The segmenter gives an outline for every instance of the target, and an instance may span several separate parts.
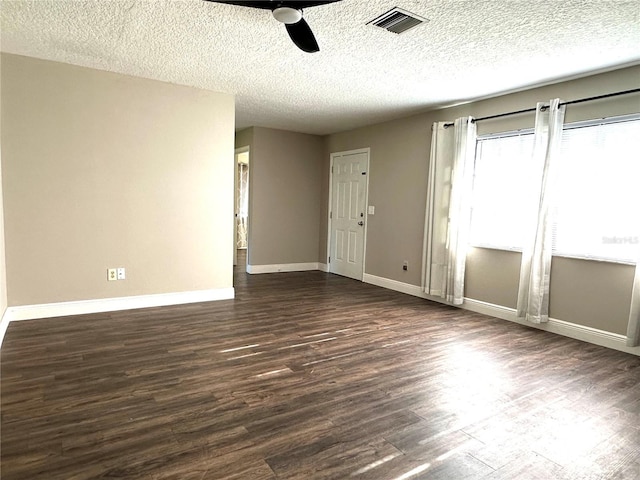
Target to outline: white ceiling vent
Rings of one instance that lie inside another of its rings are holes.
[[[429,20],[395,6],[395,8],[387,12],[367,23],[367,25],[373,25],[397,34],[402,33],[421,24],[429,21]]]

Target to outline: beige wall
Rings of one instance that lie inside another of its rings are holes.
[[[327,203],[329,175],[327,158],[329,153],[367,147],[372,148],[369,184],[369,204],[376,206],[375,215],[368,218],[366,273],[414,285],[420,285],[426,188],[432,123],[436,121],[449,121],[464,115],[483,116],[535,107],[535,103],[557,97],[570,100],[636,88],[640,77],[640,66],[624,69],[511,94],[486,100],[428,112],[411,117],[328,136],[323,174],[323,206]],[[621,334],[626,334],[633,267],[568,259],[555,259],[552,274],[552,301],[550,307],[552,317]],[[472,249],[467,266],[467,294],[470,298],[515,308],[520,254],[484,249]],[[640,94],[568,106],[566,122],[640,112]],[[526,114],[478,123],[479,134],[533,127],[534,114]],[[576,290],[576,282],[586,288],[586,284],[599,285],[601,294],[581,297]],[[321,224],[319,258],[326,258],[326,219]],[[409,260],[409,271],[402,272],[402,260]],[[607,296],[608,300],[602,303],[601,296]]]
[[[301,263],[314,263],[318,261],[322,164],[324,154],[323,137],[259,127],[253,127],[249,136],[240,137],[236,142],[237,147],[250,145],[249,236],[248,262],[250,266]]]
[[[234,98],[228,95],[2,53],[2,154],[8,293],[10,306],[225,288],[232,287],[232,249]],[[125,267],[128,275],[125,281],[106,282],[106,268]]]
[[[500,250],[493,250],[481,248],[471,248],[468,253],[465,268],[465,297],[511,308],[516,308],[521,258],[521,254],[517,252]]]
[[[549,310],[552,317],[574,323],[626,335],[634,276],[634,268],[628,265],[555,257],[552,261]]]
[[[4,219],[4,213],[2,181],[2,140],[1,142],[2,123],[1,119],[2,115],[0,115],[0,320],[1,320],[6,310],[8,304],[7,299],[6,269],[5,250]],[[2,63],[0,60],[0,113],[2,110]],[[1,321],[0,324],[0,344],[1,344],[3,336]]]
[[[369,187],[368,203],[375,208],[375,214],[367,217],[366,273],[416,285],[420,284],[423,230],[426,199],[426,181],[428,170],[428,157],[424,156],[429,147],[423,122],[411,117],[350,132],[329,136],[323,170],[324,176],[323,180],[324,188],[328,192],[330,154],[360,148],[370,147]],[[321,233],[324,247],[320,257],[326,262],[327,219],[325,212]],[[402,270],[403,260],[408,261],[408,271]],[[322,199],[326,209],[329,201]]]
[[[243,147],[247,147],[251,148],[253,141],[253,126],[236,133],[235,138],[235,148],[238,149]]]

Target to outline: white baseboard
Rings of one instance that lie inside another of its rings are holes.
[[[510,321],[524,325],[531,326],[535,325],[531,323],[517,318],[516,310],[512,308],[489,303],[464,297],[465,298],[462,307],[467,310],[495,317],[501,319]]]
[[[392,290],[418,297],[430,300],[449,305],[451,305],[440,297],[431,295],[425,293],[420,286],[410,284],[394,280],[365,273],[363,276],[363,282],[371,284]]]
[[[323,272],[329,272],[329,265],[324,263],[318,263],[318,270],[319,270]]]
[[[626,345],[626,336],[589,327],[561,320],[551,318],[547,324],[534,324],[518,318],[515,309],[472,299],[466,297],[461,308],[505,320],[583,341],[640,356],[640,347],[630,347]],[[443,299],[426,294],[422,291],[421,287],[368,274],[364,274],[364,282],[403,293],[447,304]]]
[[[310,263],[277,264],[267,265],[247,265],[247,273],[252,274],[279,273],[282,272],[297,272],[319,270],[319,264],[315,261]]]
[[[192,303],[230,299],[235,297],[234,287],[217,289],[136,296],[123,297],[78,301],[8,307],[0,323],[0,346],[10,322],[17,321],[106,312]]]
[[[513,322],[590,343],[637,355],[640,355],[640,347],[630,347],[626,345],[626,336],[610,332],[557,319],[550,318],[549,322],[541,324],[534,324],[517,317],[515,309],[472,299],[465,298],[462,308]]]
[[[8,307],[5,315],[9,322],[14,321],[96,313],[173,305],[230,299],[234,298],[235,294],[234,287],[217,289],[159,294],[110,298],[78,301]]]
[[[421,288],[421,287],[394,280],[365,273],[363,274],[363,282],[411,295],[426,298],[424,293]]]
[[[0,348],[1,348],[4,337],[9,324],[9,320],[5,312],[0,320]]]

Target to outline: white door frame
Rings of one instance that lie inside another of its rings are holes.
[[[366,264],[366,250],[367,240],[368,218],[368,198],[370,171],[370,147],[365,148],[338,152],[334,152],[330,154],[329,179],[329,187],[327,219],[328,230],[327,233],[327,249],[325,259],[328,273],[331,269],[329,260],[331,253],[331,238],[332,218],[331,214],[332,210],[333,171],[334,157],[341,156],[350,154],[367,153],[366,170],[365,202],[364,211],[364,228],[362,272],[360,281],[363,281]]]
[[[250,146],[243,146],[245,147],[238,148],[234,150],[234,189],[233,220],[234,224],[233,231],[233,266],[237,265],[238,261],[237,250],[237,220],[238,188],[238,155],[244,153],[249,153],[249,159],[250,157]],[[247,240],[247,261],[248,263],[248,251],[249,245]],[[249,215],[251,208],[251,201],[249,201]],[[248,235],[249,227],[247,224],[247,239],[248,241]],[[248,196],[251,198],[250,191]]]

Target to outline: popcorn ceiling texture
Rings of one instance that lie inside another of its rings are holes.
[[[169,0],[15,1],[1,0],[1,51],[236,94],[237,129],[255,125],[319,134],[337,132],[430,109],[596,71],[640,62],[640,0],[349,0],[305,10],[304,14],[317,38],[321,51],[310,55],[295,48],[284,29],[267,11],[194,0]],[[396,5],[431,20],[400,36],[365,24]]]

